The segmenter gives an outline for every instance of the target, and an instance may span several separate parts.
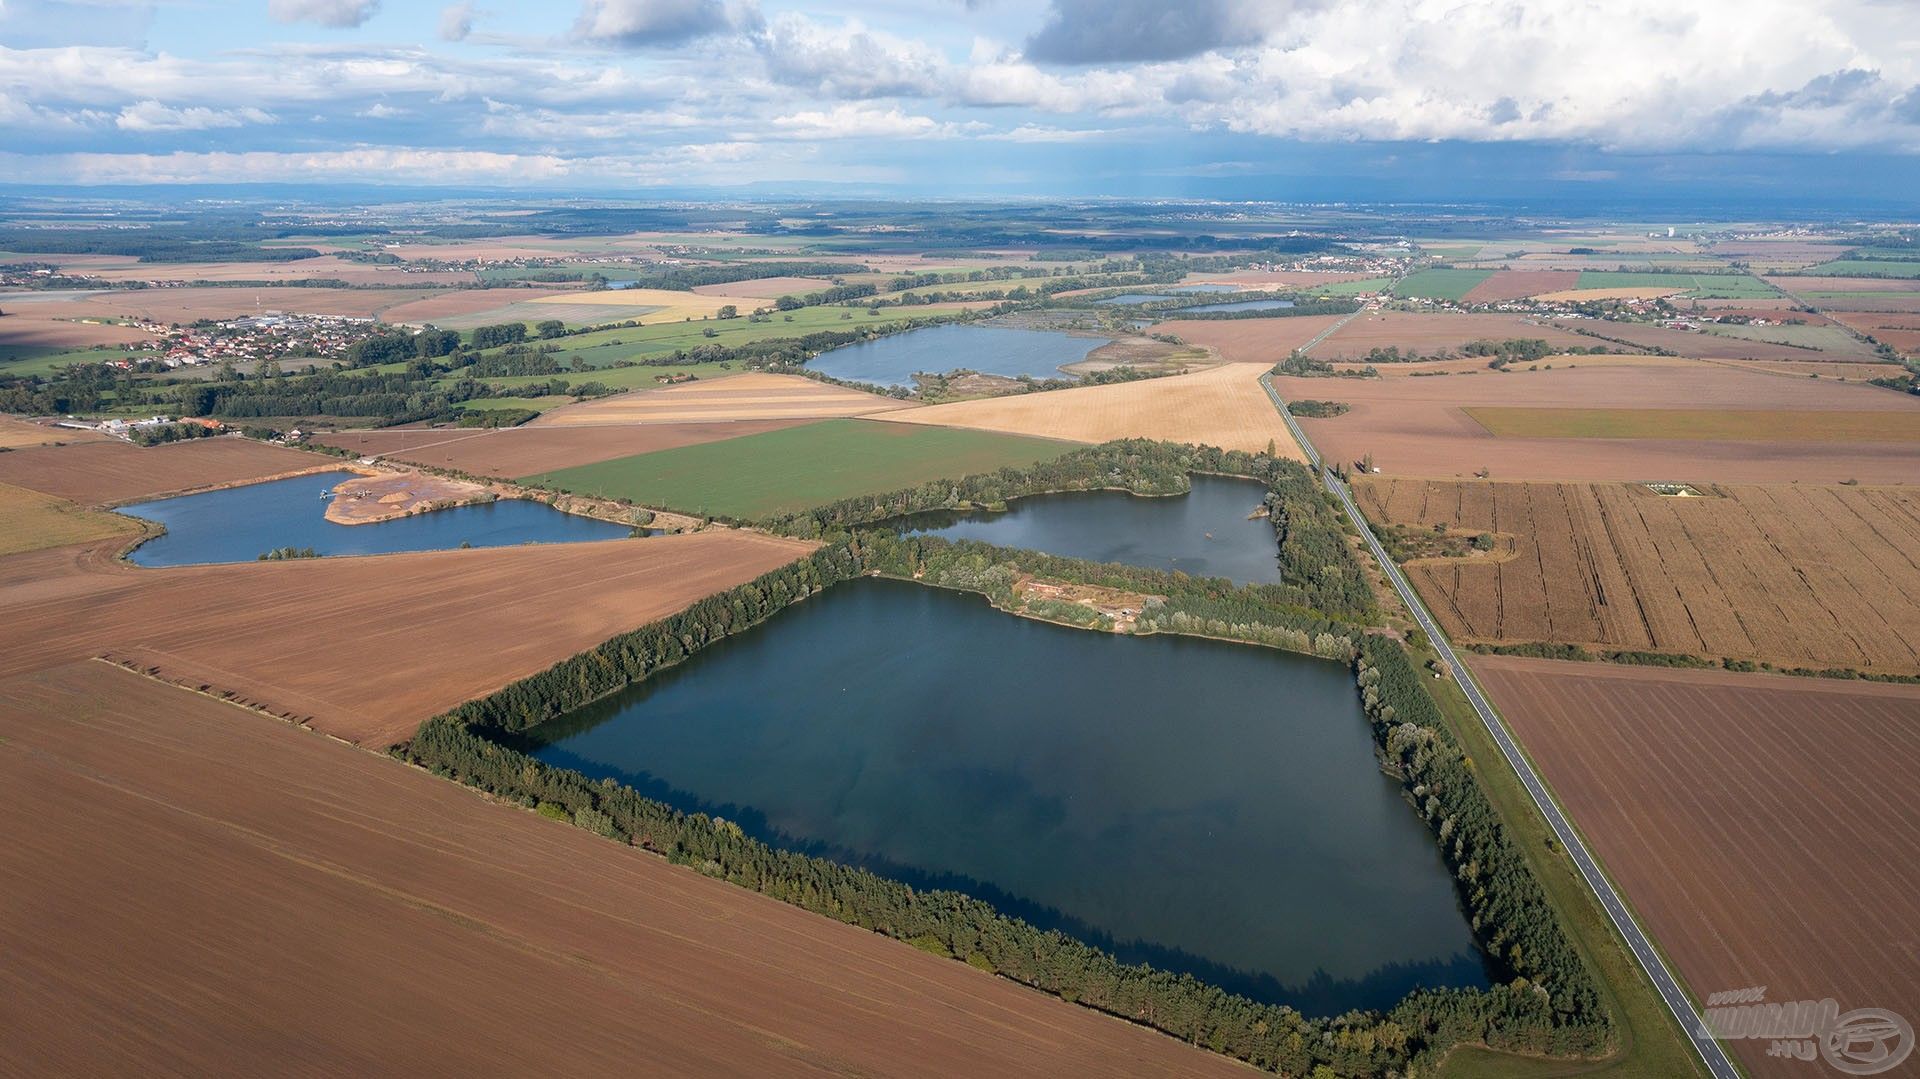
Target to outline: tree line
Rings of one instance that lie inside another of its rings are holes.
[[[886,935],[1282,1074],[1411,1074],[1432,1067],[1453,1045],[1477,1043],[1512,1052],[1596,1056],[1612,1045],[1613,1023],[1583,962],[1567,940],[1529,867],[1484,795],[1404,650],[1393,640],[1370,636],[1359,643],[1353,666],[1362,700],[1385,759],[1392,763],[1453,868],[1477,937],[1501,976],[1488,989],[1421,989],[1388,1010],[1312,1020],[1285,1006],[1259,1003],[1188,976],[1127,963],[1058,931],[1042,930],[961,892],[922,890],[826,859],[768,846],[724,819],[678,811],[624,785],[545,764],[513,748],[512,737],[640,680],[833,584],[935,547],[893,537],[861,536],[824,547],[814,554],[426,722],[399,755],[438,774],[793,905]],[[1049,557],[1013,552],[1036,567],[1059,569]],[[1243,589],[1235,602],[1263,607],[1261,592]]]

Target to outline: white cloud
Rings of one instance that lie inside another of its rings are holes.
[[[843,103],[826,110],[805,110],[775,118],[772,123],[774,137],[797,139],[822,140],[865,138],[892,139],[915,139],[955,137],[970,129],[967,125],[938,121],[925,116],[907,114],[898,108],[881,108],[865,104]]]
[[[948,77],[947,64],[938,49],[868,29],[856,20],[831,29],[798,15],[785,14],[770,20],[756,42],[772,79],[783,84],[801,87],[832,97],[855,98],[932,95]]]
[[[731,29],[733,24],[721,0],[586,0],[575,24],[574,37],[590,42],[630,47],[678,44]]]
[[[272,17],[281,22],[309,22],[324,26],[339,28],[349,28],[361,26],[376,13],[379,7],[379,0],[269,0],[268,8]]]
[[[466,39],[472,32],[477,11],[474,4],[469,0],[463,2],[450,4],[441,11],[438,27],[439,38],[448,41],[461,41]]]
[[[193,131],[238,127],[248,124],[271,124],[275,118],[259,109],[250,107],[226,110],[198,106],[174,107],[152,100],[146,100],[124,107],[115,119],[115,126],[124,131],[143,133]]]

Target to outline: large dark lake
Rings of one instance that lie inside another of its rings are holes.
[[[1191,493],[1182,496],[1142,497],[1118,490],[1037,495],[1010,501],[1004,513],[921,513],[902,519],[903,530],[955,539],[969,539],[1063,556],[1186,572],[1191,575],[1225,577],[1242,584],[1278,582],[1277,544],[1272,525],[1264,518],[1247,520],[1249,512],[1260,507],[1267,489],[1256,481],[1195,474]]]
[[[1320,1014],[1393,1004],[1415,985],[1485,985],[1485,972],[1435,843],[1391,779],[1380,773],[1349,671],[1343,665],[1266,649],[1179,637],[1136,638],[1076,630],[995,612],[981,597],[865,577],[818,595],[648,681],[537,731],[543,761],[622,781],[685,810],[719,814],[769,842],[861,865],[920,886],[952,886],[991,900],[1008,912],[1113,948],[1123,958],[1201,974],[1227,987]]]
[[[262,554],[281,547],[312,548],[320,555],[361,555],[458,548],[463,542],[475,547],[612,539],[630,535],[630,527],[563,513],[537,502],[513,500],[441,510],[374,524],[342,525],[325,520],[327,501],[320,496],[350,474],[335,471],[124,506],[119,512],[165,524],[167,533],[138,547],[127,558],[136,564],[153,567],[255,560]]]
[[[1036,378],[1069,377],[1059,368],[1085,359],[1089,352],[1109,342],[1107,338],[1077,336],[1062,332],[960,324],[953,324],[914,330],[827,351],[808,361],[808,366],[832,377],[881,385],[911,387],[916,372],[944,373],[963,368],[985,373],[1014,377],[1027,374]]]

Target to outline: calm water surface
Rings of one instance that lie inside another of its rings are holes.
[[[1256,481],[1196,474],[1191,494],[1169,497],[1141,497],[1117,490],[1040,495],[1012,500],[1003,513],[920,513],[903,520],[904,531],[1041,551],[1056,555],[1185,572],[1194,576],[1222,576],[1241,584],[1278,582],[1277,543],[1272,526],[1263,518],[1248,520],[1248,513],[1261,505],[1267,489]]]
[[[339,525],[323,518],[328,502],[320,496],[351,474],[328,472],[131,505],[118,511],[164,524],[168,533],[137,548],[127,557],[138,565],[157,566],[249,561],[280,547],[313,548],[321,555],[360,555],[457,548],[464,542],[474,547],[612,539],[630,535],[630,527],[568,514],[535,502],[505,499],[491,504],[453,508],[375,524]]]
[[[1253,300],[1207,304],[1178,309],[1183,312],[1223,312],[1257,310],[1273,310],[1291,308],[1296,305],[1291,301],[1276,299]]]
[[[954,886],[991,900],[1007,912],[1102,943],[1127,959],[1203,974],[1235,989],[1323,1014],[1396,1002],[1412,985],[1485,985],[1485,974],[1436,846],[1393,782],[1379,772],[1349,671],[1339,664],[1264,649],[1176,637],[1133,638],[1069,629],[994,612],[980,597],[865,577],[833,588],[645,683],[544,728],[538,757],[598,777],[613,776],[684,810],[720,814],[767,841],[865,866],[920,886]]]
[[[952,324],[925,328],[830,350],[808,361],[808,366],[832,377],[887,386],[912,386],[915,372],[944,373],[963,368],[996,375],[1047,378],[1069,377],[1059,368],[1085,359],[1088,353],[1109,342],[1107,338],[1075,336],[1063,332],[1027,330],[1006,327]]]

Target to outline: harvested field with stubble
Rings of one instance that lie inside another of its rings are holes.
[[[0,556],[17,553],[141,533],[143,525],[131,518],[106,512],[83,509],[68,501],[19,487],[0,483]]]
[[[759,299],[775,299],[784,295],[802,295],[832,287],[832,282],[822,278],[792,277],[768,277],[720,284],[695,286],[690,291],[701,295]]]
[[[107,653],[171,681],[221,694],[375,749],[406,738],[422,720],[805,555],[814,545],[744,531],[718,530],[641,539],[153,569],[139,569],[113,558],[114,543],[0,557],[0,678]]]
[[[1793,443],[1673,439],[1496,438],[1465,412],[1473,407],[1644,409],[1669,404],[1695,409],[1811,411],[1920,411],[1920,399],[1874,387],[1751,370],[1736,364],[1663,358],[1665,362],[1625,364],[1608,357],[1571,357],[1555,361],[1552,370],[1466,373],[1434,377],[1347,379],[1275,377],[1274,384],[1287,400],[1336,398],[1352,405],[1350,413],[1334,419],[1300,421],[1307,434],[1330,461],[1353,461],[1369,453],[1388,475],[1466,478],[1486,468],[1494,479],[1574,481],[1659,480],[1762,483],[1858,481],[1902,485],[1920,476],[1920,447],[1910,443]]]
[[[134,327],[108,323],[74,321],[67,318],[48,318],[32,317],[15,310],[0,318],[0,360],[99,347],[147,344],[156,340],[153,336]],[[44,308],[34,307],[26,310],[39,314]]]
[[[424,296],[388,307],[380,315],[382,322],[415,324],[430,323],[438,324],[452,320],[461,320],[501,310],[514,303],[523,303],[565,294],[569,290],[546,288],[503,287],[458,290]]]
[[[141,448],[118,440],[92,441],[62,446],[44,446],[0,454],[0,483],[14,484],[88,506],[113,505],[177,493],[281,477],[308,471],[339,468],[338,462],[309,453],[234,437],[216,437]]]
[[[1150,438],[1258,452],[1272,444],[1283,457],[1306,459],[1258,379],[1267,368],[1253,364],[1226,364],[1199,371],[1136,382],[1078,388],[941,405],[874,416],[892,422],[968,428],[1096,443],[1121,438]]]
[[[1782,667],[1850,668],[1897,673],[1920,673],[1920,489],[1841,486],[1704,486],[1704,497],[1664,497],[1639,484],[1571,484],[1427,481],[1364,477],[1355,484],[1362,509],[1375,522],[1512,536],[1514,556],[1502,561],[1433,560],[1411,563],[1407,573],[1449,633],[1467,644],[1545,642],[1769,662]]]
[[[1635,439],[1849,443],[1920,442],[1920,411],[1823,411],[1662,408],[1640,409],[1538,408],[1483,406],[1463,410],[1496,437]]]
[[[9,451],[36,447],[75,443],[108,441],[111,436],[92,431],[56,427],[48,423],[36,423],[0,415],[0,448]]]
[[[371,431],[345,431],[318,437],[318,441],[360,454],[499,478],[517,478],[621,457],[751,435],[812,422],[806,418],[679,423],[466,429],[453,428],[423,429],[394,428]]]
[[[589,425],[712,423],[739,420],[815,419],[854,416],[906,407],[901,401],[794,375],[748,373],[720,379],[704,380],[580,402],[546,412],[528,425],[532,429]]]
[[[226,319],[263,311],[367,317],[377,316],[390,308],[434,294],[420,289],[377,288],[345,289],[287,286],[253,288],[237,287],[174,287],[102,292],[83,298],[37,304],[34,309],[36,316],[67,318],[100,317],[140,317],[163,323],[188,323],[202,319]]]
[[[0,683],[1,828],[10,839],[0,852],[0,1028],[0,1073],[11,1074],[318,1074],[737,1074],[1248,1075],[1245,1066],[852,926],[842,925],[470,791],[421,771],[103,664],[83,663]]]
[[[1768,1003],[1833,998],[1842,1010],[1880,1006],[1909,1017],[1920,1013],[1920,871],[1920,791],[1911,780],[1920,763],[1920,687],[1475,656],[1470,664],[1635,913],[1696,996],[1765,985]],[[1822,1066],[1767,1055],[1768,1041],[1743,1038],[1727,1046],[1756,1077],[1802,1079]]]
[[[1254,319],[1192,320],[1176,319],[1157,323],[1150,329],[1153,334],[1171,334],[1190,344],[1213,349],[1226,361],[1236,363],[1258,363],[1270,366],[1284,359],[1339,321],[1344,316],[1323,315]]]
[[[1474,340],[1543,339],[1554,348],[1589,347],[1597,342],[1545,323],[1536,323],[1520,316],[1499,314],[1417,314],[1394,311],[1362,311],[1309,351],[1318,360],[1363,359],[1373,348],[1392,348],[1424,355],[1456,350]]]

